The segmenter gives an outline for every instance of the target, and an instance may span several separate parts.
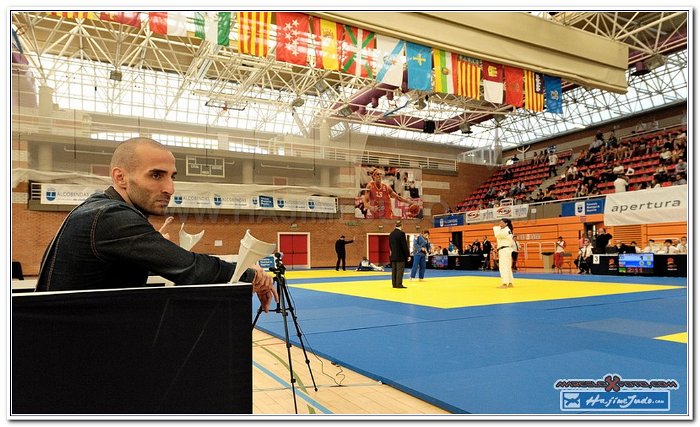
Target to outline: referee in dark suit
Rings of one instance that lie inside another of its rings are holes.
[[[335,249],[337,256],[336,271],[338,271],[342,262],[342,268],[344,272],[346,269],[346,252],[345,245],[349,244],[354,242],[354,240],[345,240],[345,236],[341,235],[339,239],[335,243]]]
[[[392,273],[392,284],[393,288],[407,288],[402,285],[405,265],[410,255],[409,249],[405,233],[401,230],[402,226],[401,221],[397,221],[394,230],[389,234],[390,258]]]

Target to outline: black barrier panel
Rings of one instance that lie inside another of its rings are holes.
[[[12,296],[11,415],[90,414],[231,414],[252,413],[251,285],[206,285],[97,291],[19,294]]]

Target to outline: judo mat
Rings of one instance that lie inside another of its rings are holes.
[[[286,276],[290,297],[307,350],[457,414],[582,416],[587,415],[682,415],[688,412],[688,354],[687,319],[689,310],[685,278],[664,278],[516,273],[515,288],[499,289],[499,276],[492,272],[463,272],[429,270],[425,281],[403,279],[407,289],[392,289],[389,272],[314,270],[288,272]],[[273,312],[261,315],[255,327],[284,339],[284,316]],[[604,388],[622,384],[618,392]],[[289,339],[298,345],[296,334]]]

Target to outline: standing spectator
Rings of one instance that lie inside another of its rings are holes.
[[[500,224],[493,227],[494,235],[496,238],[499,263],[499,271],[502,284],[499,288],[513,288],[512,258],[513,244],[513,227],[510,219],[505,218],[500,221]]]
[[[512,238],[512,251],[511,255],[512,259],[512,271],[517,271],[517,262],[519,254],[519,244],[515,235],[513,235]]]
[[[392,273],[392,288],[407,288],[402,284],[405,264],[410,256],[409,249],[405,234],[402,230],[402,221],[397,221],[395,225],[395,229],[389,234],[390,258]]]
[[[555,272],[562,273],[563,260],[565,251],[566,243],[561,235],[560,235],[555,243],[554,262]]]
[[[557,175],[556,168],[557,170],[558,161],[558,157],[556,153],[557,152],[551,152],[548,159],[549,171],[549,175],[551,176],[555,176]]]
[[[426,262],[428,254],[430,250],[429,235],[429,231],[425,230],[421,235],[416,236],[413,243],[413,262],[409,280],[414,280],[418,271],[419,281],[424,279],[426,268]]]
[[[604,254],[609,242],[613,236],[607,232],[607,231],[604,227],[602,230],[598,229],[595,239],[595,247],[593,252],[597,254]]]
[[[617,193],[626,192],[629,184],[628,182],[629,178],[625,175],[618,175],[617,179],[615,180],[613,184],[615,189],[615,193]]]
[[[490,264],[491,260],[491,254],[493,247],[487,235],[485,235],[482,245],[483,264],[481,269],[484,270],[489,269]]]
[[[339,239],[335,243],[335,250],[337,255],[336,270],[338,272],[342,262],[342,267],[343,271],[346,271],[346,245],[354,242],[354,238],[351,240],[345,240],[345,236],[341,235]]]

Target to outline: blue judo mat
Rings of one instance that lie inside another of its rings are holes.
[[[293,285],[314,283],[318,279],[288,280],[290,294],[307,349],[338,364],[395,387],[456,414],[516,415],[613,415],[686,414],[688,410],[688,344],[654,338],[687,331],[687,292],[685,278],[633,278],[634,283],[685,286],[679,289],[543,301],[441,309],[297,288]],[[284,338],[283,317],[269,312],[258,320],[256,327],[280,338]],[[620,277],[563,275],[564,280],[622,282]],[[520,274],[522,278],[552,280],[554,275]],[[431,271],[431,277],[450,276],[463,273]],[[650,388],[652,380],[670,380]],[[383,277],[365,278],[361,280],[388,280]],[[333,280],[358,280],[353,277]],[[478,272],[475,276],[494,274]]]

